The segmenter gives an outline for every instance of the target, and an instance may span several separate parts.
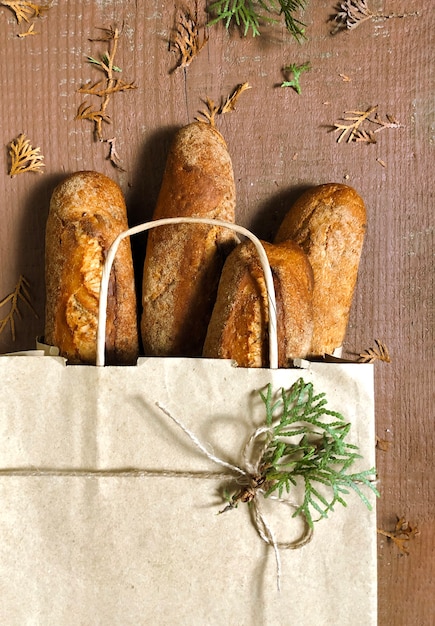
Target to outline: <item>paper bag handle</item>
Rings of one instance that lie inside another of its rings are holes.
[[[100,290],[97,337],[96,366],[104,366],[105,360],[105,344],[108,286],[111,271],[114,259],[121,241],[129,236],[143,232],[153,228],[165,225],[187,223],[204,224],[228,228],[250,239],[255,246],[264,273],[269,307],[269,319],[268,323],[269,333],[269,365],[271,369],[278,369],[278,350],[275,290],[270,265],[262,243],[256,236],[247,229],[233,223],[215,219],[190,217],[182,218],[163,218],[138,225],[120,233],[109,248],[105,262],[103,266]]]

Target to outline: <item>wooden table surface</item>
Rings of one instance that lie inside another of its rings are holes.
[[[28,280],[31,299],[38,318],[21,302],[14,342],[8,324],[0,335],[0,352],[31,348],[44,327],[44,230],[52,188],[69,173],[85,169],[101,171],[117,181],[125,194],[131,225],[150,219],[156,201],[169,143],[176,128],[192,121],[204,107],[206,96],[218,103],[246,81],[252,88],[242,93],[233,112],[218,117],[216,124],[226,139],[233,162],[237,191],[237,221],[268,240],[295,198],[308,186],[334,181],[352,185],[367,202],[368,228],[345,346],[345,356],[354,357],[380,340],[389,348],[392,361],[375,363],[377,458],[381,496],[378,506],[378,528],[393,531],[398,516],[419,529],[419,534],[408,541],[409,555],[403,554],[392,541],[379,534],[379,625],[427,626],[435,622],[433,605],[435,536],[433,314],[434,18],[428,0],[366,0],[373,15],[355,28],[331,35],[329,17],[336,12],[333,1],[309,0],[304,15],[307,39],[299,44],[286,32],[282,22],[265,28],[260,37],[241,37],[237,30],[227,34],[222,24],[210,27],[206,44],[188,67],[175,69],[180,55],[169,44],[182,6],[189,8],[201,27],[206,22],[205,1],[174,3],[153,0],[98,0],[90,2],[55,1],[43,16],[18,23],[10,9],[0,5],[0,112],[2,149],[0,156],[1,229],[0,300],[12,292],[21,274]],[[96,41],[112,26],[122,29],[115,61],[123,80],[137,88],[113,94],[107,106],[111,124],[103,123],[103,137],[116,143],[94,141],[92,121],[75,119],[82,102],[99,108],[99,97],[77,92],[83,84],[105,78],[86,56],[100,59],[108,44]],[[338,133],[330,130],[348,111],[365,111],[377,105],[379,119],[392,125],[386,128],[366,121],[360,129],[381,131],[374,135],[376,142],[337,142]],[[33,147],[39,147],[46,164],[42,174],[27,172],[10,178],[8,145],[23,132]],[[301,94],[291,87],[281,88],[285,66],[310,62],[310,69],[300,75]],[[108,158],[110,146],[115,147],[122,170],[114,166]],[[0,309],[0,318],[6,317],[9,302]],[[142,244],[135,244],[139,264]]]

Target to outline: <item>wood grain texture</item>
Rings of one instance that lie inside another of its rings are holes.
[[[368,1],[373,11],[380,14],[419,12],[413,17],[369,20],[352,31],[330,36],[333,1],[311,0],[305,15],[309,40],[299,45],[278,25],[267,28],[261,37],[244,39],[219,27],[211,28],[208,44],[188,68],[173,71],[178,56],[167,48],[176,15],[175,4],[154,0],[101,0],[86,3],[58,2],[35,25],[36,35],[21,39],[16,36],[22,30],[9,10],[0,6],[2,61],[0,65],[0,133],[4,148],[0,153],[1,228],[0,233],[0,299],[12,291],[21,273],[30,281],[32,298],[39,320],[23,307],[14,343],[8,328],[0,335],[0,352],[31,348],[44,326],[44,233],[50,197],[55,186],[67,173],[92,168],[112,177],[125,193],[131,225],[148,219],[154,209],[169,144],[176,128],[194,120],[206,96],[218,101],[229,94],[239,83],[248,81],[253,88],[242,95],[234,112],[218,119],[218,127],[226,139],[233,163],[237,196],[237,222],[252,228],[260,237],[270,241],[293,200],[308,186],[333,181],[352,185],[364,199],[368,214],[368,228],[345,346],[347,356],[363,351],[379,337],[389,348],[393,362],[376,364],[376,407],[378,436],[392,441],[388,451],[378,451],[379,484],[382,494],[378,507],[379,527],[391,531],[399,514],[420,526],[420,535],[410,543],[410,556],[402,556],[387,539],[379,539],[379,626],[432,625],[435,537],[434,427],[433,170],[434,19],[430,1],[417,0],[410,5],[403,0]],[[104,128],[105,137],[115,137],[124,172],[114,169],[107,159],[107,146],[93,140],[91,123],[74,119],[84,97],[76,91],[86,81],[100,78],[98,71],[86,62],[86,55],[98,56],[105,45],[88,40],[99,34],[95,27],[124,24],[116,60],[126,81],[135,80],[138,89],[113,96],[108,108],[112,123]],[[375,145],[338,143],[329,128],[349,110],[363,110],[377,104],[380,115],[393,114],[402,127],[382,130]],[[46,166],[43,175],[29,173],[9,178],[7,144],[22,132],[44,153]],[[312,69],[301,76],[302,93],[280,88],[283,66],[309,61]],[[143,258],[143,239],[133,243],[139,269]],[[199,17],[204,17],[204,2],[198,1]],[[184,3],[194,9],[194,0]]]

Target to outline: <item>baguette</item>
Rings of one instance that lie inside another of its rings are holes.
[[[235,360],[240,367],[268,367],[269,363],[267,326],[269,319],[269,308],[263,271],[255,248],[251,242],[243,242],[231,253],[224,266],[219,286],[216,303],[209,325],[204,347],[203,356],[213,358],[225,358]],[[262,242],[271,267],[276,295],[277,313],[278,367],[288,367],[293,359],[306,356],[310,347],[313,324],[312,319],[312,299],[313,277],[311,268],[306,256],[299,246],[290,241],[275,245]]]
[[[125,203],[119,186],[109,178],[96,172],[86,171],[73,174],[56,187],[52,195],[46,229],[45,271],[46,279],[46,299],[45,342],[58,347],[61,355],[74,364],[96,364],[96,337],[98,321],[99,293],[103,263],[108,249],[117,235],[128,228]],[[132,260],[129,240],[122,240],[110,276],[107,314],[106,335],[107,362],[113,364],[133,364],[138,356],[138,335],[137,312]]]
[[[200,356],[215,299],[219,278],[225,258],[237,241],[233,233],[227,229],[204,225],[181,224],[160,227],[149,232],[143,274],[141,333],[144,351],[146,355],[163,356]],[[162,183],[153,218],[192,217],[211,218],[234,222],[235,214],[235,187],[231,160],[223,136],[208,123],[196,122],[184,127],[177,132],[169,153]]]
[[[299,244],[307,254],[314,274],[313,309],[314,317],[314,325],[310,356],[320,356],[332,353],[343,344],[349,317],[366,227],[366,209],[363,201],[354,189],[343,184],[327,183],[307,190],[291,208],[282,222],[275,239],[275,243],[292,240]]]

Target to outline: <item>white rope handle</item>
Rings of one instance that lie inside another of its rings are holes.
[[[276,301],[272,273],[268,259],[261,241],[252,233],[244,227],[226,221],[206,218],[186,217],[182,218],[168,218],[160,219],[141,224],[124,231],[118,235],[110,247],[103,267],[100,290],[97,338],[96,366],[104,366],[105,360],[105,338],[107,307],[108,287],[110,275],[114,259],[121,241],[129,236],[143,232],[156,227],[172,224],[190,223],[203,224],[228,228],[250,239],[255,246],[264,273],[269,307],[269,365],[271,369],[278,369],[278,345],[277,334]]]

